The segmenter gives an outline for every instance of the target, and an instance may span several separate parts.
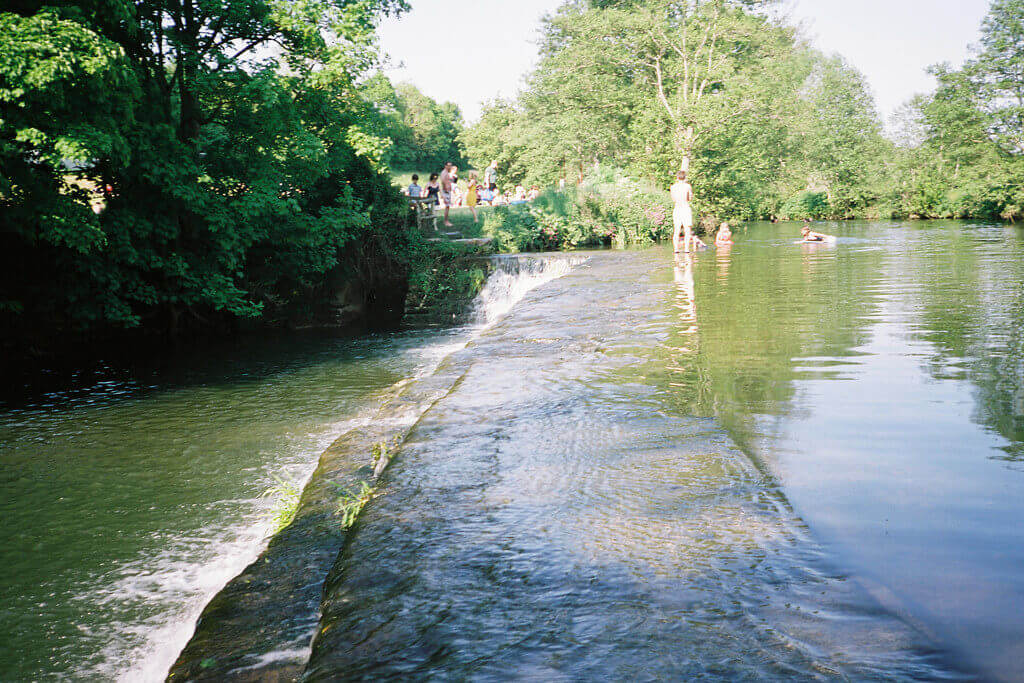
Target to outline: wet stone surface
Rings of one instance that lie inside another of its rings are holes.
[[[483,679],[518,677],[548,679],[712,677],[731,680],[776,678],[932,679],[956,676],[926,638],[879,607],[863,590],[835,570],[787,503],[773,477],[752,464],[713,418],[682,412],[663,398],[663,380],[646,376],[652,350],[672,346],[676,362],[699,351],[676,344],[692,325],[687,278],[672,278],[654,252],[598,255],[565,277],[531,293],[513,313],[452,359],[468,368],[466,378],[419,421],[384,480],[384,490],[366,508],[328,580],[321,625],[305,675],[311,681],[399,676]]]

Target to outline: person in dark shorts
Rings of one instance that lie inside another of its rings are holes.
[[[431,173],[425,189],[425,197],[432,200],[434,204],[439,204],[439,198],[440,186],[437,173]]]

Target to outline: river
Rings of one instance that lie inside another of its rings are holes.
[[[0,573],[4,594],[0,678],[158,679],[163,676],[208,598],[259,554],[270,526],[264,492],[279,476],[304,481],[327,443],[371,414],[381,391],[398,382],[428,376],[442,359],[465,370],[455,388],[418,419],[334,566],[306,673],[314,681],[346,676],[519,677],[960,679],[978,677],[1019,680],[1024,658],[1024,535],[1018,522],[1024,507],[1024,243],[1018,228],[953,222],[853,223],[826,226],[841,237],[835,246],[794,244],[797,225],[752,224],[736,232],[736,246],[674,261],[668,249],[595,252],[566,274],[507,283],[474,325],[344,340],[315,338],[229,349],[143,381],[102,383],[87,390],[52,394],[0,413],[5,558]]]

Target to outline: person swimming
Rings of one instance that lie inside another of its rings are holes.
[[[720,227],[716,236],[715,241],[716,246],[732,245],[733,243],[731,230],[727,222],[723,222]]]
[[[805,223],[801,230],[801,234],[804,242],[828,242],[833,243],[836,241],[836,237],[831,235],[815,232],[810,229],[810,223]]]

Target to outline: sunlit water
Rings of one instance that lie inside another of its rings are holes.
[[[529,283],[534,265],[494,277],[477,318],[490,326],[297,344],[219,356],[149,386],[115,384],[0,414],[4,563],[0,678],[160,678],[207,598],[260,552],[268,527],[264,492],[278,475],[303,480],[327,442],[371,413],[378,390],[430,370],[446,355],[468,371],[456,388],[419,420],[335,567],[307,675],[312,679],[381,675],[558,680],[591,678],[896,679],[1020,678],[1024,621],[1024,547],[1019,520],[1024,509],[1024,242],[1018,229],[952,223],[850,224],[825,228],[842,236],[836,246],[794,244],[797,225],[751,225],[728,251],[708,251],[675,263],[667,249],[598,253],[570,270],[567,263]]]
[[[1022,249],[1017,230],[955,224],[829,226],[842,236],[836,246],[794,244],[797,226],[750,226],[731,250],[704,252],[676,264],[666,249],[597,255],[567,276],[532,292],[504,319],[453,359],[469,371],[457,388],[421,419],[335,567],[307,674],[310,679],[400,677],[563,680],[614,679],[899,679],[1018,678],[1024,601],[1021,533],[1024,483],[1016,466],[1021,434]]]

